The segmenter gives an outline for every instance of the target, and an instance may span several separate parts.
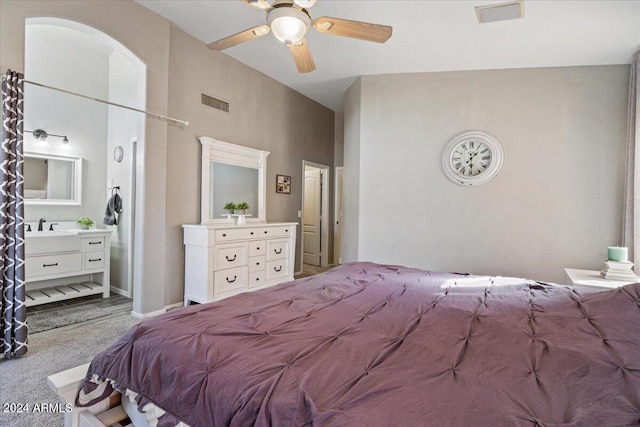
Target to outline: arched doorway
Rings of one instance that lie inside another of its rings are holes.
[[[138,154],[138,141],[144,141],[145,117],[137,113],[33,85],[25,85],[25,130],[43,129],[52,134],[65,134],[70,142],[64,145],[51,140],[46,146],[27,134],[25,138],[25,150],[44,154],[73,156],[83,158],[82,201],[81,206],[26,206],[25,215],[27,223],[45,217],[51,222],[75,221],[79,216],[89,216],[100,226],[111,230],[111,291],[130,297],[134,296],[136,255],[134,247],[136,199],[143,187],[144,156]],[[110,36],[92,27],[70,20],[47,17],[38,17],[25,20],[25,76],[26,80],[144,110],[146,106],[146,65],[128,49]],[[123,201],[123,211],[116,226],[103,225],[106,202],[117,186]]]

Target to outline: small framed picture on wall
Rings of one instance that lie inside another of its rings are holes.
[[[290,176],[282,175],[276,175],[276,193],[280,193],[289,194],[291,193],[291,178]]]

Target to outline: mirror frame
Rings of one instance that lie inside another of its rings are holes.
[[[82,205],[82,157],[66,156],[37,152],[25,151],[23,153],[23,157],[38,158],[42,159],[68,161],[72,162],[74,167],[74,188],[73,190],[74,198],[69,200],[63,199],[29,199],[23,198],[25,205],[74,206],[78,206]]]
[[[267,158],[270,152],[242,146],[222,141],[210,137],[203,136],[199,137],[202,147],[201,186],[201,224],[233,223],[233,220],[211,218],[210,201],[214,196],[210,187],[210,162],[220,163],[251,168],[258,170],[258,214],[256,218],[247,218],[247,222],[266,222],[266,178]]]

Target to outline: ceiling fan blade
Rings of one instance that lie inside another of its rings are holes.
[[[313,26],[320,32],[324,33],[382,43],[386,42],[392,36],[392,27],[390,26],[369,23],[342,19],[330,17],[320,17],[313,22]]]
[[[271,5],[266,1],[268,0],[240,0],[242,1],[250,6],[258,9],[265,10],[271,9]]]
[[[223,50],[237,45],[250,40],[264,36],[270,32],[270,28],[266,25],[262,25],[241,32],[219,40],[211,43],[207,45],[208,48],[214,50]]]
[[[301,73],[307,73],[312,71],[316,69],[314,61],[312,56],[307,42],[304,37],[299,44],[293,44],[289,45],[290,50],[292,54],[298,70]]]

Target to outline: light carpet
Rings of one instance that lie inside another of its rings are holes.
[[[94,356],[114,342],[140,320],[126,314],[115,314],[89,321],[29,335],[29,350],[26,355],[20,358],[8,360],[0,360],[0,419],[0,427],[62,427],[64,423],[64,413],[12,413],[3,411],[6,403],[14,403],[29,404],[30,408],[36,403],[56,404],[61,402],[58,396],[51,390],[46,381],[46,376],[90,362]]]

